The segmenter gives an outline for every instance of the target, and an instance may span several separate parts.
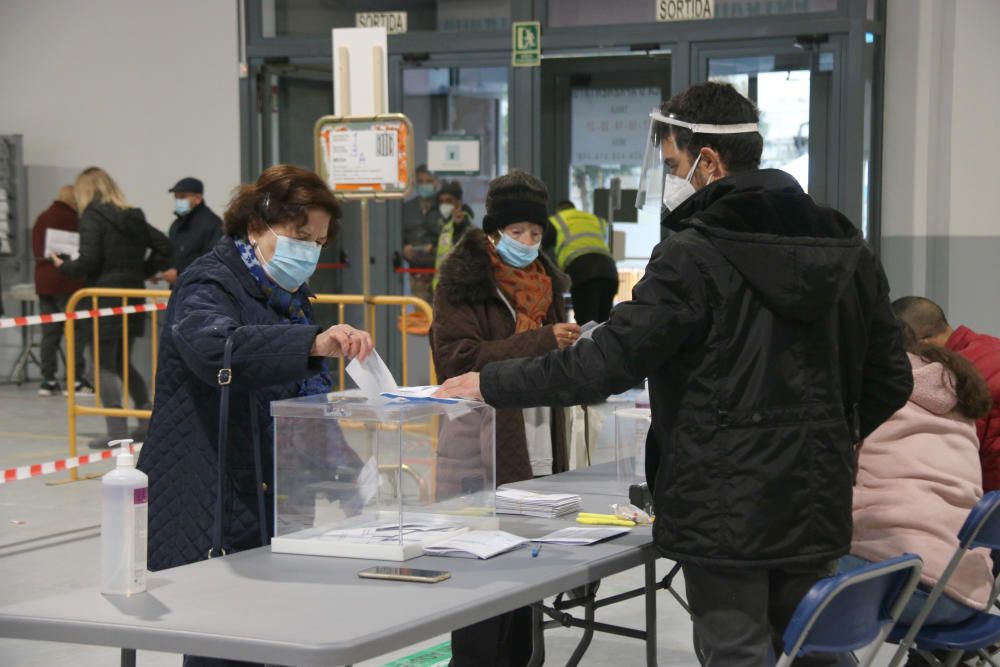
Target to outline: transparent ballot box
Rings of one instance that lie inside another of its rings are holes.
[[[618,483],[626,496],[631,485],[645,482],[645,454],[646,440],[651,424],[651,412],[649,408],[622,407],[615,410],[615,453]]]
[[[271,408],[275,431],[275,527],[272,550],[276,552],[402,561],[421,555],[423,547],[472,528],[496,528],[494,408],[474,401],[444,402],[383,397],[368,399],[356,392],[342,392],[273,402]]]

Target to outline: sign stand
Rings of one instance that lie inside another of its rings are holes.
[[[315,124],[314,137],[316,170],[336,195],[343,200],[359,200],[361,210],[362,276],[364,300],[368,306],[371,302],[370,205],[371,200],[402,200],[412,191],[414,176],[412,123],[402,114],[385,113],[386,65],[385,28],[369,29],[334,29],[335,115],[322,116]],[[371,81],[371,89],[362,91],[352,90],[351,79]],[[371,330],[370,309],[366,307],[364,317],[366,330]],[[366,108],[372,112],[357,114],[357,107]],[[338,38],[349,45],[338,44]]]

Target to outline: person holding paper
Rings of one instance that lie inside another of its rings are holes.
[[[262,528],[268,540],[273,533],[273,424],[269,408],[271,401],[330,392],[334,384],[325,360],[335,357],[366,359],[372,350],[371,336],[348,325],[317,327],[309,300],[312,293],[306,283],[315,270],[322,247],[340,230],[341,207],[321,177],[301,167],[281,164],[266,169],[254,183],[237,188],[224,214],[225,235],[209,253],[197,259],[180,275],[167,309],[161,338],[155,402],[149,432],[137,466],[149,476],[149,569],[155,571],[205,559],[213,545],[215,520],[222,523],[225,549],[230,552],[261,546]],[[216,518],[220,378],[227,342],[231,345],[227,454],[224,470],[225,515]],[[358,457],[350,457],[339,430],[298,434],[317,446],[309,453],[359,469]],[[256,457],[260,457],[262,486],[256,483]],[[185,665],[212,664],[190,657]]]
[[[766,664],[769,650],[781,651],[780,639],[800,599],[816,581],[833,573],[837,559],[849,551],[852,535],[852,488],[856,446],[906,403],[913,386],[912,372],[888,298],[889,285],[876,256],[846,216],[815,203],[786,172],[759,168],[763,143],[756,106],[729,85],[711,82],[690,87],[650,115],[647,170],[639,180],[655,192],[669,236],[657,245],[630,301],[619,303],[589,341],[540,357],[483,364],[482,371],[449,380],[438,395],[482,398],[500,410],[535,405],[575,405],[626,390],[648,377],[653,419],[646,446],[646,477],[655,502],[654,540],[661,554],[682,564],[694,628],[695,650],[702,665],[713,667],[757,667]],[[796,659],[796,665],[836,665],[836,657],[816,655]]]
[[[150,225],[140,209],[130,206],[118,185],[107,172],[97,167],[91,167],[78,174],[74,187],[77,209],[81,212],[80,225],[79,257],[64,261],[60,255],[52,254],[52,261],[64,277],[84,279],[88,287],[129,288],[143,289],[146,280],[163,268],[169,253],[169,242],[164,234]],[[134,365],[131,351],[136,339],[144,335],[147,317],[143,314],[127,315],[128,330],[127,340],[123,342],[122,317],[103,317],[98,320],[98,340],[93,343],[99,353],[100,397],[104,407],[121,407],[123,376],[128,372],[128,387],[135,409],[150,409],[150,396],[146,381]],[[90,440],[91,449],[106,449],[109,441],[129,437],[128,420],[124,417],[106,417],[107,435]],[[122,299],[118,297],[98,298],[99,307],[122,306]],[[138,441],[143,439],[145,427],[141,421],[139,427],[131,436]],[[128,369],[122,368],[124,346],[129,352]],[[142,303],[144,299],[129,299],[130,304]]]
[[[70,295],[84,287],[84,280],[64,277],[49,258],[49,251],[59,252],[46,244],[53,235],[50,230],[67,233],[69,239],[75,237],[79,246],[79,222],[73,186],[65,185],[60,188],[56,200],[38,216],[32,230],[32,243],[35,260],[35,288],[38,295],[40,314],[64,313]],[[39,396],[59,395],[61,388],[56,378],[58,367],[58,354],[65,325],[61,323],[44,324],[41,345],[41,360],[42,382],[38,391]],[[93,388],[85,377],[85,357],[83,353],[89,327],[77,326],[75,330],[77,343],[75,390],[77,394],[93,393]]]
[[[480,369],[494,361],[535,356],[570,346],[579,336],[580,327],[564,322],[566,315],[562,296],[567,286],[567,278],[539,251],[544,230],[548,223],[546,187],[537,177],[516,170],[490,181],[482,230],[471,227],[443,263],[434,303],[435,318],[431,330],[432,353],[439,377],[443,380]],[[544,408],[496,410],[496,485],[500,485],[566,470],[568,457],[563,411]],[[466,665],[508,667],[525,664],[530,657],[530,609],[526,608],[453,632],[453,667]],[[438,484],[473,489],[485,462],[468,460],[466,451],[449,451],[449,442],[467,441],[442,435],[438,451]],[[464,424],[460,418],[449,427],[477,429],[477,424]]]

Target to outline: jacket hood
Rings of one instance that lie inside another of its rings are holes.
[[[663,225],[674,232],[692,228],[703,234],[741,275],[766,305],[780,316],[801,321],[813,321],[822,317],[834,307],[851,281],[864,247],[859,231],[839,212],[816,204],[800,187],[793,177],[781,171],[769,169],[732,175],[703,188],[664,218]]]
[[[467,231],[439,268],[439,282],[435,292],[441,297],[453,303],[480,303],[496,297],[497,284],[494,278],[488,247],[489,241],[482,229],[474,226]],[[553,282],[553,290],[562,293],[569,289],[569,279],[565,274],[558,270],[544,253],[540,253],[539,257],[545,270]]]
[[[928,363],[917,355],[907,353],[913,370],[913,390],[909,400],[935,415],[944,415],[954,410],[958,402],[953,374],[940,363],[936,362]]]
[[[97,215],[105,220],[119,231],[123,233],[133,233],[140,229],[144,231],[146,222],[144,215],[141,209],[135,208],[120,208],[111,204],[97,203],[88,207]]]

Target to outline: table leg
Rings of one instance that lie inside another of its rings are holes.
[[[585,592],[589,599],[584,606],[585,616],[585,622],[589,625],[585,629],[582,637],[567,663],[567,667],[575,667],[579,664],[592,641],[594,630],[592,626],[595,614],[594,608],[595,604],[594,596],[596,591],[596,585],[590,584],[585,588]]]
[[[136,667],[136,649],[131,649],[121,648],[121,667]]]
[[[532,655],[526,667],[539,667],[543,664],[544,658],[544,625],[543,613],[540,607],[541,603],[540,601],[537,605],[532,605]]]
[[[646,661],[647,667],[657,667],[657,620],[656,597],[658,589],[656,578],[656,557],[645,562],[645,590],[646,632]]]

